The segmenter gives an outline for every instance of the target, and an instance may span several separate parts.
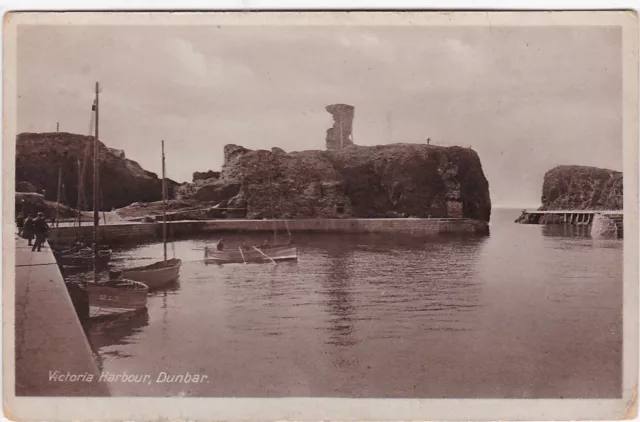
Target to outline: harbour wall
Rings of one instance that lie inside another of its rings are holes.
[[[221,220],[207,221],[202,230],[208,232],[244,231],[253,232],[269,232],[275,229],[282,232],[351,233],[396,233],[416,235],[456,234],[488,234],[488,224],[482,221],[467,219],[445,219],[389,218],[387,219],[307,219],[285,220]]]
[[[99,381],[100,372],[94,359],[93,354],[53,254],[47,245],[39,252],[32,252],[26,240],[16,238],[15,311],[15,395],[20,396],[61,396],[65,397],[78,396],[110,396],[107,384]]]
[[[623,237],[624,221],[623,210],[552,210],[546,211],[536,210],[532,211],[528,210],[523,210],[522,214],[514,222],[524,224],[554,224],[592,226],[598,224],[597,232],[604,223],[614,228],[617,237]]]
[[[125,244],[133,242],[146,241],[152,241],[158,239],[162,239],[162,232],[163,228],[161,223],[125,223],[123,224],[112,224],[99,226],[98,232],[100,241],[112,244]],[[77,240],[90,243],[93,239],[93,227],[89,225],[80,227],[63,226],[51,228],[49,235],[49,241],[53,243],[72,243]],[[183,221],[181,222],[169,222],[167,225],[167,235],[172,238],[184,236],[200,232],[204,224],[204,221]]]
[[[306,219],[284,220],[262,220],[228,219],[167,222],[167,233],[170,238],[177,238],[202,233],[229,232],[270,232],[275,229],[281,232],[342,233],[396,233],[420,236],[444,234],[460,234],[485,235],[489,233],[488,222],[470,219],[447,219],[390,218],[386,219]],[[141,223],[115,224],[99,227],[100,240],[112,244],[123,244],[142,241],[152,241],[162,238],[162,223]],[[70,243],[77,239],[88,242],[93,240],[93,226],[73,227],[61,227],[51,228],[49,240],[54,243]]]

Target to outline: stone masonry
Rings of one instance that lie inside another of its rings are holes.
[[[327,130],[326,139],[326,150],[338,150],[350,145],[353,145],[353,136],[352,136],[354,112],[354,106],[343,104],[333,104],[326,106],[326,110],[333,116],[333,126]]]

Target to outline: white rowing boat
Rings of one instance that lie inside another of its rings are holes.
[[[167,228],[166,207],[167,189],[165,173],[165,165],[164,142],[162,140],[162,184],[163,206],[163,260],[150,265],[138,267],[121,269],[123,278],[145,283],[149,288],[149,290],[155,290],[166,286],[176,281],[178,277],[182,262],[179,258],[167,259]]]
[[[160,261],[149,265],[124,269],[122,271],[122,277],[126,279],[141,282],[147,285],[150,291],[164,287],[176,281],[178,277],[182,261],[176,258],[165,261]]]

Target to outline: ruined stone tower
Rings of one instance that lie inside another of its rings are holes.
[[[326,110],[333,116],[333,126],[327,130],[326,141],[326,148],[329,150],[341,149],[350,145],[353,145],[353,139],[352,135],[354,112],[354,106],[343,104],[333,104],[326,106]]]

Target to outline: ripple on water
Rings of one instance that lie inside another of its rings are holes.
[[[622,248],[619,241],[596,242],[581,232],[511,224],[517,214],[500,224],[500,213],[494,213],[490,237],[411,239],[404,237],[309,235],[295,237],[301,254],[298,262],[274,265],[206,265],[200,261],[206,237],[175,242],[175,254],[184,261],[179,284],[149,296],[148,317],[104,327],[91,326],[87,332],[102,366],[112,372],[120,370],[155,373],[160,367],[172,372],[204,371],[215,381],[188,389],[191,396],[229,396],[474,397],[612,397],[620,392],[621,358]],[[116,265],[140,265],[162,255],[162,244],[146,244],[132,249],[115,251]],[[159,395],[184,394],[180,386],[150,386],[139,392],[135,386],[112,385],[114,395]],[[262,243],[262,237],[248,238],[249,243]]]

